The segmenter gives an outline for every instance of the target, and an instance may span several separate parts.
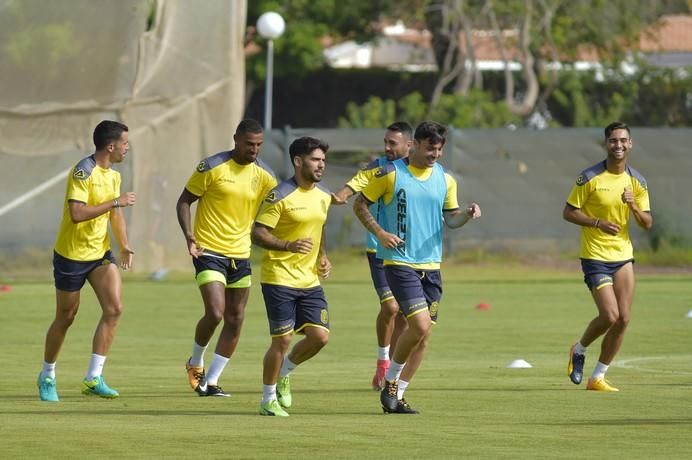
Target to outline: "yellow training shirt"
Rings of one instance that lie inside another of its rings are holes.
[[[346,185],[348,187],[356,193],[362,191],[381,168],[383,166],[390,163],[386,156],[387,155],[382,155],[361,168],[352,179],[347,182]],[[379,242],[375,236],[371,233],[367,231],[366,238],[366,251],[369,252],[376,253]],[[369,208],[371,213],[379,220],[380,215],[380,203],[373,203]]]
[[[378,199],[382,199],[385,205],[390,203],[394,196],[396,183],[396,170],[391,162],[378,170],[372,179],[361,192],[364,198],[372,203],[376,202]],[[459,204],[457,194],[457,183],[453,176],[445,171],[444,176],[447,190],[443,206],[443,211],[451,211],[459,208]],[[429,179],[433,172],[433,168],[418,168],[410,165],[408,159],[402,159],[407,164],[407,168],[416,179],[423,182]],[[396,264],[409,266],[416,269],[427,270],[434,270],[439,269],[440,263],[406,263],[389,260],[385,260],[383,264],[387,265]]]
[[[208,157],[199,164],[186,185],[186,189],[199,198],[195,214],[194,233],[197,242],[201,247],[232,258],[246,258],[250,257],[251,243],[250,230],[262,200],[277,183],[271,168],[259,159],[247,165],[240,165],[233,159],[234,151],[226,151]]]
[[[619,224],[622,230],[616,235],[611,235],[594,227],[582,227],[581,238],[580,258],[611,262],[625,261],[633,258],[633,249],[629,234],[630,208],[623,202],[621,197],[626,188],[633,190],[635,202],[642,211],[650,211],[649,195],[646,182],[643,176],[633,168],[628,166],[622,174],[613,174],[607,171],[605,160],[583,171],[578,178],[567,200],[568,204],[581,210],[589,217]]]
[[[289,241],[305,238],[311,238],[313,245],[312,250],[306,254],[283,251],[265,250],[261,273],[261,282],[295,288],[308,288],[320,285],[316,267],[323,228],[326,221],[331,198],[330,192],[319,184],[309,190],[301,189],[293,178],[282,183],[269,193],[260,210],[256,222],[272,229],[272,234],[279,239]]]
[[[354,177],[345,184],[356,193],[363,190],[368,184],[379,170],[381,166],[387,163],[386,155],[372,161],[365,166],[358,170]]]
[[[55,251],[61,256],[74,261],[92,261],[101,259],[110,248],[110,242],[108,227],[110,212],[80,223],[74,223],[70,216],[68,202],[73,201],[82,202],[89,206],[97,205],[118,198],[120,194],[121,177],[119,173],[112,169],[105,169],[97,165],[94,156],[92,155],[81,160],[71,171],[68,177],[65,196],[62,221],[58,232],[55,244]]]

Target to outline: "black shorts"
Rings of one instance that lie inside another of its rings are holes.
[[[53,264],[53,270],[56,289],[72,292],[81,290],[87,279],[89,274],[95,269],[103,265],[108,265],[116,262],[110,249],[101,258],[94,261],[76,261],[63,257],[54,251]]]
[[[249,288],[251,285],[251,267],[249,259],[234,259],[205,249],[204,254],[197,258],[193,258],[193,262],[196,272],[196,279],[199,287],[212,282],[221,282],[228,288]]]
[[[389,284],[403,314],[408,318],[427,309],[433,322],[437,322],[439,304],[442,293],[442,284],[440,270],[418,270],[408,266],[398,265],[385,265],[384,270]]]
[[[617,262],[609,262],[587,259],[580,259],[583,273],[584,273],[584,281],[590,291],[594,289],[600,289],[605,286],[613,285],[615,273],[622,267],[630,262],[634,263],[634,259]]]
[[[367,255],[372,281],[380,301],[382,303],[393,298],[393,295],[386,278],[384,270],[383,260],[376,257],[376,253],[367,251]]]
[[[304,328],[308,326],[320,327],[328,332],[330,327],[328,307],[322,287],[318,286],[302,289],[262,283],[262,291],[269,323],[269,329],[272,337],[282,336],[294,332],[299,333],[304,332]]]

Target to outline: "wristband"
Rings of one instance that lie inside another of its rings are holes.
[[[113,202],[113,208],[119,208],[120,206],[118,199],[114,199]]]
[[[598,228],[600,221],[601,220],[597,218],[594,222],[593,227]]]
[[[283,249],[284,251],[288,251],[288,247],[290,243],[289,241],[285,241],[284,247]]]

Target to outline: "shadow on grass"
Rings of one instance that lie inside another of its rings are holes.
[[[584,420],[577,420],[561,422],[551,422],[550,424],[540,423],[533,423],[533,425],[551,425],[574,426],[638,426],[640,425],[645,426],[682,425],[692,425],[692,418],[670,418],[648,419],[625,418],[621,419],[610,419],[596,420],[592,419]]]
[[[149,410],[120,408],[111,410],[102,410],[99,414],[95,414],[93,409],[63,409],[57,404],[50,404],[50,409],[43,410],[39,409],[8,411],[0,410],[0,415],[20,415],[45,416],[53,418],[57,415],[89,416],[102,415],[130,417],[136,416],[153,417],[207,416],[246,416],[259,417],[257,409],[240,409],[236,407],[226,407],[208,411],[196,409]],[[334,411],[327,414],[322,410],[310,411],[289,409],[291,416],[322,416],[326,415],[337,416],[383,416],[381,409],[376,406],[362,411]]]

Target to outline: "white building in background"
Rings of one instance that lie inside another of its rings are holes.
[[[360,44],[353,41],[347,41],[324,49],[324,55],[329,66],[336,68],[358,68],[381,67],[393,70],[420,71],[436,71],[437,67],[431,45],[432,35],[429,31],[406,28],[400,21],[394,25],[384,27],[382,35],[373,41]],[[641,34],[637,50],[631,51],[652,65],[662,67],[692,67],[692,15],[669,15],[661,18],[656,26],[652,26]],[[492,32],[484,30],[474,30],[472,34],[478,69],[482,71],[504,71],[505,64],[501,57]],[[576,70],[589,70],[602,68],[595,50],[584,49],[578,50],[577,60],[569,65]],[[511,70],[518,72],[522,65],[511,57],[517,54],[516,48],[509,46],[506,50]],[[518,30],[502,31],[507,36],[517,36]],[[631,71],[637,70],[631,63],[622,63]],[[562,68],[562,63],[551,64]],[[462,35],[460,41],[465,42]]]

